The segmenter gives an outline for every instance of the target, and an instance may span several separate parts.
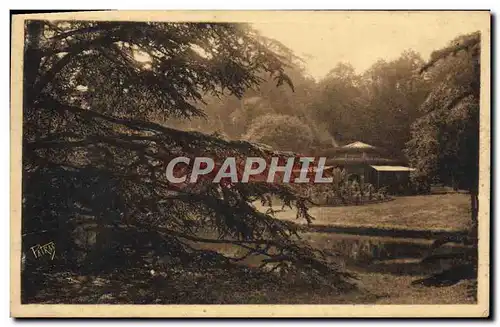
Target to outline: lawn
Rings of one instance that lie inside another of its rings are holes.
[[[470,213],[469,195],[465,194],[448,194],[401,197],[396,197],[391,201],[374,204],[355,206],[329,207],[325,206],[319,207],[312,207],[309,212],[315,219],[313,224],[320,225],[351,227],[372,227],[384,229],[449,231],[458,231],[465,230],[469,221]],[[306,221],[296,221],[294,210],[287,209],[276,214],[278,218],[304,223]],[[256,205],[262,210],[268,209],[258,204]],[[281,206],[274,206],[274,210],[279,210]]]
[[[447,267],[447,262],[440,262],[433,265],[423,264],[419,261],[435,239],[429,236],[414,238],[404,236],[394,237],[385,237],[383,231],[398,230],[406,234],[411,231],[440,232],[458,232],[466,230],[470,217],[469,195],[456,193],[434,195],[403,197],[396,197],[391,201],[382,203],[357,206],[329,207],[312,207],[309,212],[316,218],[313,223],[313,227],[332,227],[329,232],[317,232],[326,228],[313,228],[311,232],[302,233],[303,238],[318,248],[333,250],[346,260],[348,270],[355,271],[360,279],[358,285],[361,294],[366,292],[375,296],[375,303],[384,304],[432,304],[475,303],[468,293],[468,287],[471,281],[463,281],[450,287],[424,287],[411,285],[412,281],[426,276],[431,272],[438,272]],[[277,217],[298,222],[293,211],[289,209],[278,213]],[[452,243],[449,247],[441,249],[446,253],[458,251]],[[370,229],[376,232],[370,235],[365,234]],[[340,231],[350,229],[348,235]],[[278,206],[273,206],[275,210],[282,209]],[[366,302],[367,298],[357,299]],[[266,208],[259,206],[262,211]],[[352,297],[347,297],[352,301]]]

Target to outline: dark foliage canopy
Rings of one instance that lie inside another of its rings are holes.
[[[436,178],[442,182],[477,193],[479,177],[479,111],[480,89],[480,33],[461,36],[452,41],[450,45],[433,53],[429,62],[420,71],[433,81],[434,87],[427,98],[420,107],[423,115],[415,121],[412,127],[412,137],[407,146],[407,152],[413,166],[417,168],[419,175],[423,178],[431,179]]]
[[[129,263],[137,267],[151,250],[158,256],[167,256],[181,266],[231,265],[251,256],[260,256],[262,267],[269,266],[294,276],[302,276],[334,286],[342,286],[350,275],[339,270],[326,253],[317,250],[299,239],[300,225],[274,218],[271,211],[262,214],[252,203],[257,200],[268,201],[275,194],[286,204],[297,208],[297,218],[310,221],[305,198],[298,196],[292,188],[282,185],[254,183],[232,185],[200,183],[182,189],[169,183],[165,177],[166,164],[176,156],[223,158],[227,156],[271,156],[272,152],[247,142],[228,141],[217,137],[169,128],[160,123],[172,117],[190,118],[205,115],[199,106],[206,94],[217,97],[229,94],[239,96],[262,81],[261,74],[268,74],[278,86],[284,83],[293,87],[290,78],[283,72],[290,53],[279,44],[261,36],[244,24],[68,21],[29,21],[25,28],[23,144],[23,236],[43,229],[55,231],[60,257],[75,266],[73,232],[77,226],[92,226],[97,232],[99,251],[87,261],[86,268],[99,269]],[[230,245],[242,249],[244,254],[239,257],[203,249],[199,244]]]

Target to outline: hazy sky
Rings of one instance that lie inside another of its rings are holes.
[[[259,22],[254,24],[255,28],[265,35],[277,39],[287,46],[304,59],[307,70],[314,77],[318,79],[324,76],[339,62],[349,62],[359,73],[364,71],[380,58],[387,60],[396,59],[405,49],[412,49],[420,53],[427,60],[431,52],[444,46],[455,37],[461,34],[473,32],[484,26],[486,16],[475,13],[451,12],[432,13],[428,12],[412,13],[370,13],[352,12],[348,14],[344,12],[332,14],[330,19],[317,19],[276,22]]]

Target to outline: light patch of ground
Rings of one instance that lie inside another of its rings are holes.
[[[318,225],[341,226],[371,227],[410,230],[430,230],[453,231],[465,230],[469,221],[470,213],[470,200],[467,194],[455,193],[457,194],[448,194],[401,197],[396,197],[391,201],[380,203],[356,206],[328,207],[313,207],[308,211],[315,219],[313,223]],[[294,221],[298,223],[307,223],[304,221],[295,219],[295,209],[286,208],[275,215],[279,218]],[[257,203],[256,206],[263,212],[269,208]],[[274,205],[273,210],[280,210],[282,206]]]

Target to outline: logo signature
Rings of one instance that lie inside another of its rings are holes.
[[[49,242],[48,244],[42,245],[38,244],[30,248],[33,253],[34,257],[37,259],[45,255],[49,255],[51,258],[51,260],[53,260],[55,256],[55,243],[53,242]]]

